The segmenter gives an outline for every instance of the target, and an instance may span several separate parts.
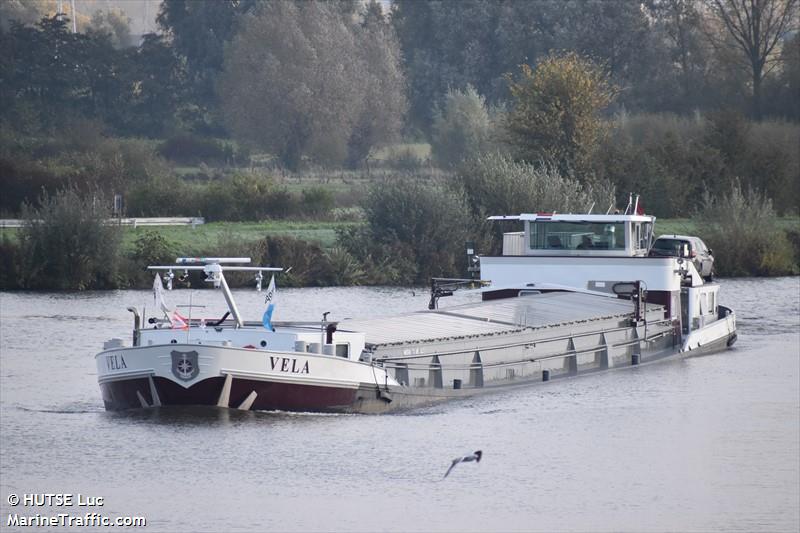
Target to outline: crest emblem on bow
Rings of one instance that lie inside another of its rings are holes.
[[[195,378],[199,373],[198,355],[197,351],[181,352],[173,350],[171,351],[172,365],[172,372],[177,378],[183,381],[189,381]]]

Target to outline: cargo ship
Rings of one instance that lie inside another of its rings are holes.
[[[106,410],[145,409],[176,405],[204,405],[238,409],[354,413],[384,413],[521,386],[534,386],[589,373],[640,365],[668,359],[724,350],[737,340],[734,310],[719,304],[719,284],[703,278],[688,257],[649,257],[655,218],[627,209],[625,213],[587,214],[533,213],[489,218],[522,225],[522,230],[504,234],[502,255],[470,257],[475,279],[434,279],[429,309],[385,318],[322,320],[303,322],[272,322],[267,311],[260,321],[244,321],[225,278],[225,272],[254,272],[259,291],[266,272],[274,277],[280,268],[249,266],[248,258],[179,258],[175,265],[150,266],[156,273],[154,292],[160,314],[148,319],[133,306],[134,325],[131,343],[112,338],[96,356],[98,380]],[[186,274],[201,270],[207,282],[222,293],[229,311],[218,319],[185,318],[164,303],[162,279],[170,289],[175,272]],[[481,302],[439,308],[437,300],[461,285],[481,286]]]

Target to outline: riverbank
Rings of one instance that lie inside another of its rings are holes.
[[[292,267],[290,274],[281,276],[280,285],[287,287],[373,285],[405,285],[409,279],[400,272],[391,273],[395,265],[374,264],[368,265],[348,252],[343,245],[365,223],[353,221],[272,220],[257,222],[215,222],[198,226],[130,227],[119,228],[119,260],[114,267],[114,273],[106,277],[103,283],[91,283],[83,288],[101,289],[148,288],[153,278],[145,271],[148,264],[172,262],[178,256],[250,256],[254,263]],[[0,290],[32,289],[37,290],[55,290],[67,288],[57,273],[31,284],[26,281],[30,266],[19,250],[20,229],[0,228]],[[797,264],[800,259],[800,217],[783,217],[776,220],[776,226],[786,237],[791,246],[795,264],[794,272],[780,272],[779,275],[800,273]],[[705,235],[700,221],[687,218],[657,220],[655,235],[672,234]],[[250,285],[250,279],[240,275],[230,280],[233,286]],[[725,272],[725,265],[720,265],[718,256],[718,271]],[[448,275],[461,276],[465,272],[453,272]],[[403,264],[400,256],[396,264]]]

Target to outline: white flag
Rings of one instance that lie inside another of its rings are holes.
[[[173,310],[166,304],[163,293],[164,291],[162,280],[160,275],[156,272],[153,285],[154,299],[154,304],[159,308],[160,308],[169,318]]]

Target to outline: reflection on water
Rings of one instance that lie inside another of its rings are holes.
[[[628,530],[799,530],[800,520],[800,278],[723,280],[721,302],[736,309],[740,339],[733,350],[705,357],[683,359],[512,390],[395,415],[372,416],[242,412],[212,408],[176,408],[113,413],[103,411],[92,358],[108,337],[129,337],[132,319],[125,306],[153,306],[149,291],[78,294],[1,294],[0,304],[0,519],[12,512],[6,501],[8,493],[63,492],[105,496],[104,515],[146,515],[149,531],[406,530]],[[370,316],[425,309],[428,297],[420,290],[355,288],[281,290],[276,319],[313,319],[330,310],[335,318]],[[208,316],[220,316],[224,305],[212,291],[194,291],[192,297]],[[260,317],[264,295],[241,290],[238,301],[245,317]],[[452,458],[483,449],[483,460],[441,479]],[[442,305],[471,301],[476,295],[458,294]],[[186,291],[167,295],[177,304],[189,298]]]

